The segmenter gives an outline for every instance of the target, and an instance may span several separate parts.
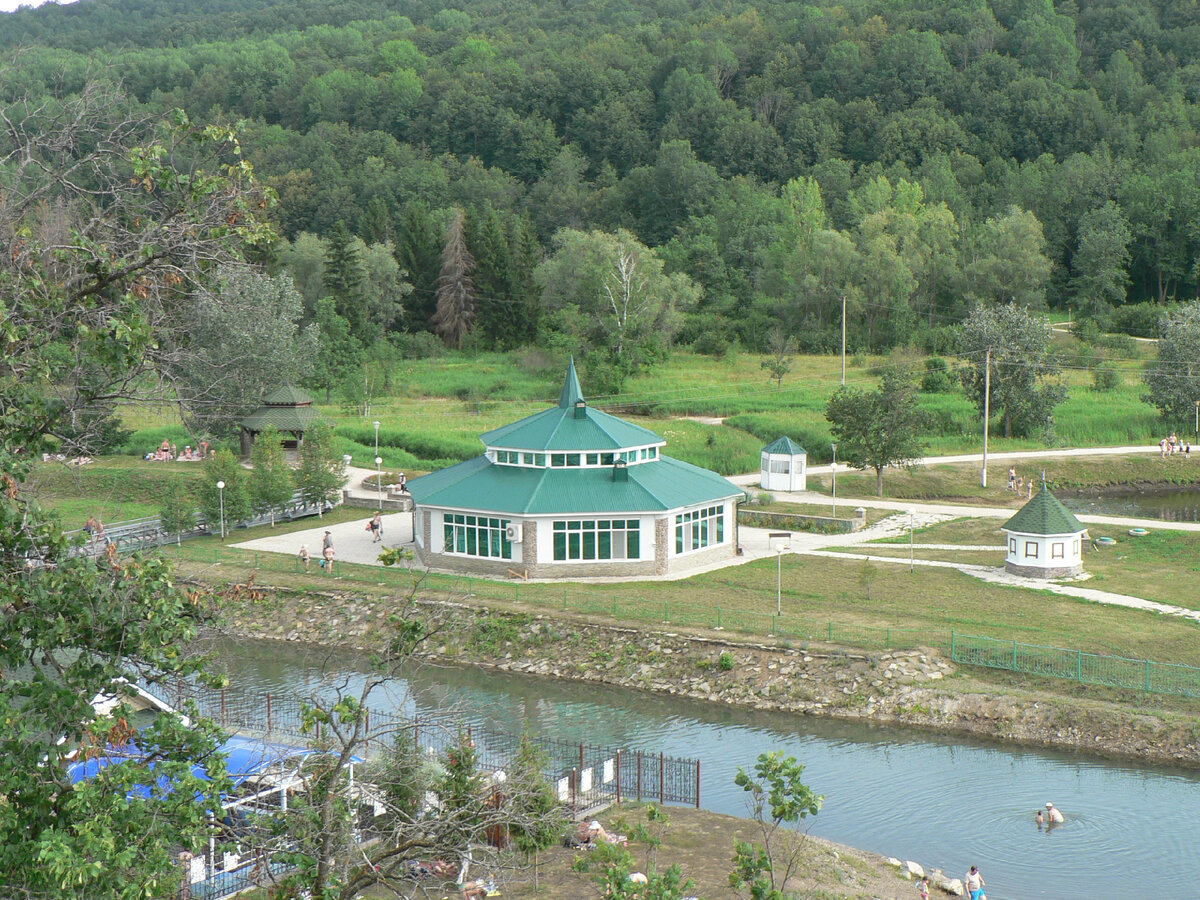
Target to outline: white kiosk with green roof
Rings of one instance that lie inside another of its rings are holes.
[[[1075,576],[1082,572],[1082,545],[1087,529],[1048,490],[1043,483],[1042,490],[1001,527],[1008,537],[1005,570],[1013,574],[1029,577],[1050,579]]]
[[[804,448],[788,437],[782,436],[761,450],[760,486],[765,490],[789,492],[806,490],[806,466],[807,454]]]
[[[586,405],[572,359],[557,406],[480,436],[487,452],[476,458],[408,482],[415,503],[414,532],[418,558],[426,566],[488,575],[561,578],[665,574],[736,555],[736,508],[744,492],[718,474],[661,454],[665,441],[653,432]]]

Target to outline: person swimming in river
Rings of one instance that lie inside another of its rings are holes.
[[[1043,813],[1041,809],[1037,809],[1035,817],[1039,832],[1043,826],[1045,821]]]
[[[1056,808],[1052,802],[1046,802],[1046,818],[1049,824],[1054,825],[1061,824],[1065,821],[1063,815],[1060,810]]]

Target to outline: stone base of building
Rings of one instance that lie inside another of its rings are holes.
[[[1005,569],[1008,573],[1024,577],[1050,579],[1072,577],[1082,572],[1082,564],[1078,564],[1067,566],[1050,567],[1024,566],[1006,562]]]
[[[529,564],[511,560],[486,559],[427,552],[418,546],[415,553],[421,565],[436,569],[460,572],[464,574],[505,579],[514,578],[575,578],[652,576],[685,571],[711,562],[735,557],[736,549],[732,543],[669,559],[666,573],[655,559]]]

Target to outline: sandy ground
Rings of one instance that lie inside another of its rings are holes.
[[[669,825],[655,859],[646,845],[628,845],[640,870],[647,871],[653,864],[659,872],[676,863],[694,883],[690,894],[708,900],[739,900],[747,895],[728,886],[734,840],[757,841],[756,825],[749,820],[686,808],[668,807]],[[904,879],[879,856],[808,836],[805,841],[799,877],[788,882],[788,889],[800,897],[814,897],[823,900],[919,900],[916,883]],[[589,900],[603,896],[589,876],[572,871],[572,865],[581,852],[558,846],[539,855],[538,891],[534,891],[533,876],[528,865],[514,871],[494,871],[502,897]],[[607,830],[628,831],[630,826],[644,819],[644,813],[635,806],[609,810],[598,817]],[[448,887],[442,890],[430,884],[428,896],[455,900],[460,896]],[[485,878],[488,873],[480,870],[474,873]]]

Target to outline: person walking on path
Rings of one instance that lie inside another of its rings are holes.
[[[332,572],[332,566],[335,554],[332,535],[330,531],[326,530],[323,537],[321,567]]]
[[[986,883],[977,867],[972,864],[964,880],[966,889],[971,900],[985,900],[986,896],[984,892],[984,888]]]
[[[368,529],[374,534],[373,542],[382,542],[382,526],[381,513],[376,512],[368,524]]]

